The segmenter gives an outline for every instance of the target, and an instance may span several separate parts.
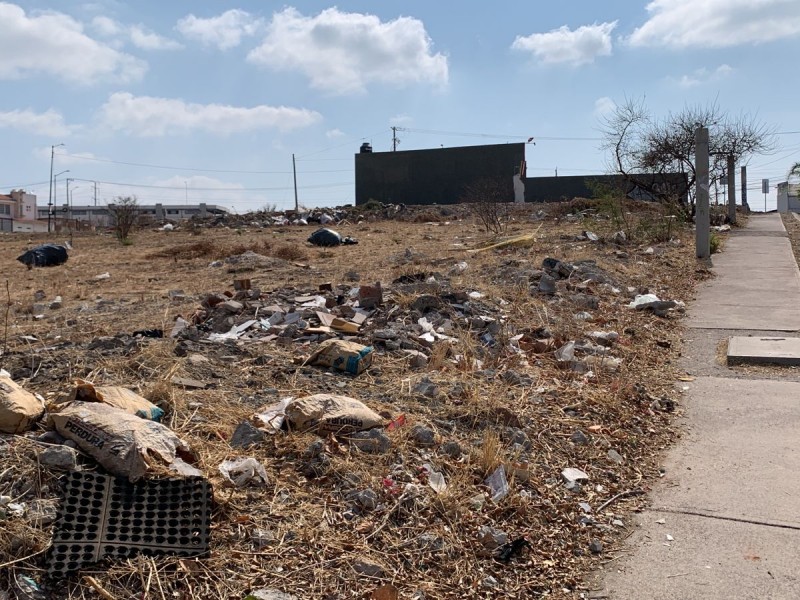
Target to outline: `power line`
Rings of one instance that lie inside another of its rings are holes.
[[[602,141],[602,138],[589,137],[543,136],[530,136],[482,133],[458,132],[434,130],[396,127],[398,131],[403,131],[413,133],[453,136],[505,139],[537,140],[550,141]]]
[[[291,174],[293,171],[260,171],[238,170],[210,169],[190,167],[183,167],[131,162],[122,161],[85,156],[77,154],[60,153],[56,155],[69,157],[74,159],[113,164],[150,168],[180,171],[186,171],[216,173],[243,174]],[[345,170],[319,170],[315,171],[306,171],[303,173],[316,173],[345,172]]]
[[[117,182],[84,179],[78,178],[70,178],[76,181],[91,182],[95,181],[99,184],[127,187],[155,189],[184,190],[188,188],[185,186],[171,186]],[[269,187],[247,188],[216,188],[188,187],[189,190],[197,191],[226,192],[259,191],[281,191],[293,189],[293,187]],[[306,186],[299,186],[303,189],[315,189],[331,187],[337,187],[353,185],[355,183],[351,181],[349,182],[343,182],[319,184]]]

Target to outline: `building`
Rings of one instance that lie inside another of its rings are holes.
[[[221,206],[202,203],[195,205],[166,205],[162,204],[148,205],[138,205],[139,222],[151,221],[155,222],[188,220],[196,216],[201,218],[228,214],[228,210]],[[52,217],[60,227],[66,222],[73,222],[77,226],[84,224],[100,227],[110,227],[114,225],[112,213],[106,205],[97,206],[91,205],[72,205],[65,204],[55,208]],[[38,218],[46,222],[48,218],[48,212],[47,207],[39,207],[38,212]]]
[[[779,213],[796,212],[800,213],[800,184],[791,184],[788,182],[782,182],[777,185],[777,209]]]
[[[556,202],[580,197],[593,198],[611,192],[639,200],[654,200],[664,197],[672,197],[686,201],[688,197],[688,176],[684,173],[648,174],[636,174],[627,179],[620,175],[596,175],[557,177],[526,177],[525,143],[502,144],[375,153],[369,144],[363,144],[359,153],[355,157],[356,205],[362,205],[372,200],[394,204],[424,205],[429,204],[453,204],[469,201],[470,188],[492,189],[499,201],[516,202]]]
[[[13,190],[8,194],[0,194],[0,232],[25,232],[30,233],[46,231],[46,224],[43,229],[36,219],[37,208],[36,203],[36,195],[21,190]]]

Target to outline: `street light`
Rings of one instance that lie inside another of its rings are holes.
[[[48,233],[52,232],[51,231],[51,221],[53,202],[53,173],[54,155],[54,151],[55,147],[60,147],[65,146],[64,142],[59,144],[51,146],[51,159],[50,178],[49,182],[50,186],[49,198],[48,207]]]
[[[53,195],[52,200],[54,205],[57,204],[57,177],[65,173],[67,173],[71,171],[68,169],[54,175],[53,180]]]

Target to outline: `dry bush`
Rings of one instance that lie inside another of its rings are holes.
[[[271,256],[290,261],[308,260],[308,255],[306,249],[300,246],[289,244],[282,244],[276,248],[271,252]]]

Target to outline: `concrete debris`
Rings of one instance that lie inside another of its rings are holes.
[[[77,459],[77,452],[69,447],[63,446],[51,446],[40,452],[38,456],[39,462],[43,467],[66,471],[70,471],[76,469]]]

